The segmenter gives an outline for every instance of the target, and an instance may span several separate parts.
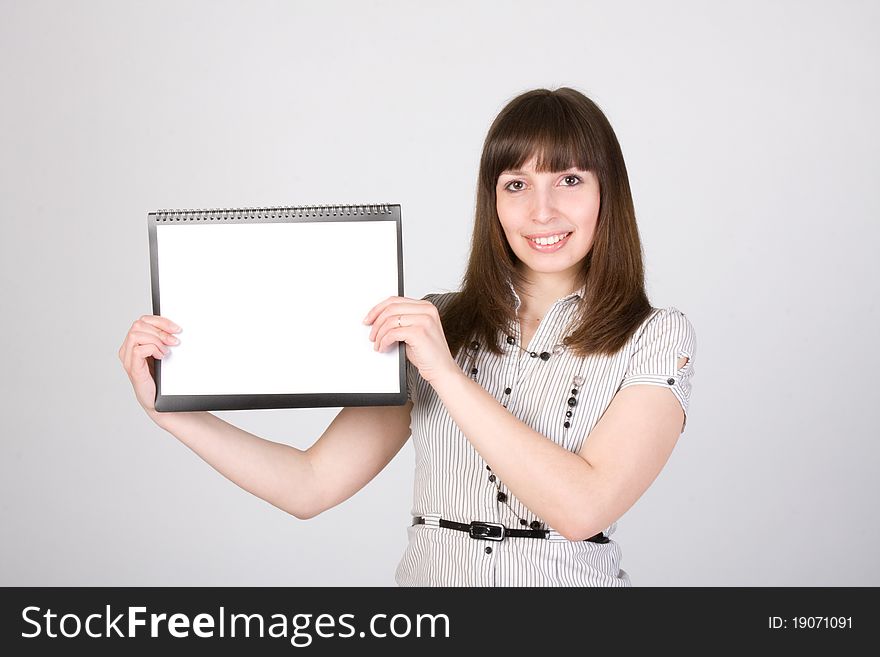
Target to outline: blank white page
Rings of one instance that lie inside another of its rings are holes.
[[[161,362],[162,395],[203,395],[345,393],[400,393],[398,347],[376,353],[369,338],[371,327],[361,323],[370,308],[398,292],[398,222],[361,220],[263,223],[176,223],[156,226],[161,315],[183,327],[177,344]]]

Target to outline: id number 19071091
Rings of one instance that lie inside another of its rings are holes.
[[[770,616],[768,619],[768,629],[852,629],[852,617],[805,616],[798,616],[785,618],[777,616]]]

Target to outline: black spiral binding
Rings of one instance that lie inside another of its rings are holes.
[[[361,204],[357,205],[318,205],[232,208],[202,209],[164,209],[151,214],[156,222],[177,221],[211,221],[281,219],[317,217],[372,215],[391,214],[391,204]]]

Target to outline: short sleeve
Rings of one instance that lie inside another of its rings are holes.
[[[694,371],[694,361],[696,353],[696,334],[693,326],[684,313],[674,307],[668,307],[659,310],[647,320],[636,340],[634,349],[622,382],[619,389],[636,384],[656,385],[669,388],[681,404],[685,416],[681,432],[685,429],[691,394],[691,381]],[[683,357],[687,357],[687,362],[682,368],[678,368],[678,361]]]

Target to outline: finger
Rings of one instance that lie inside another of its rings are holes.
[[[147,356],[153,355],[155,357],[164,357],[165,353],[158,343],[152,342],[148,342],[144,344],[134,343],[127,352],[125,363],[125,369],[131,374],[139,373]]]
[[[374,341],[377,329],[387,318],[399,315],[423,315],[431,312],[428,306],[436,309],[434,305],[429,302],[423,302],[419,300],[411,300],[407,299],[406,302],[399,302],[386,305],[373,319],[373,327],[370,333],[370,339]]]
[[[374,322],[377,315],[389,305],[395,303],[423,303],[421,300],[413,299],[407,297],[393,296],[387,298],[372,308],[370,310],[364,319],[364,324],[370,324]]]
[[[402,299],[402,297],[393,296],[387,298],[374,306],[369,310],[363,321],[365,325],[373,322],[375,317],[383,308],[389,304]]]
[[[170,350],[170,347],[163,343],[160,337],[155,334],[137,331],[132,331],[130,334],[130,338],[133,349],[138,346],[150,344],[156,345],[162,352],[167,354]]]
[[[374,346],[375,351],[383,351],[388,347],[400,342],[406,342],[406,340],[412,336],[411,326],[405,327],[395,327],[388,330],[383,334],[382,338],[378,340]]]
[[[181,327],[169,319],[162,316],[150,315],[143,315],[138,320],[170,333],[181,332]]]
[[[397,315],[392,315],[393,319],[389,321],[389,318],[381,315],[375,320],[371,333],[371,339],[374,342],[373,346],[375,351],[380,351],[382,343],[387,343],[386,336],[391,330],[399,328],[397,324]],[[407,324],[415,323],[415,315],[413,314],[407,319]]]
[[[158,326],[154,323],[141,320],[137,320],[132,327],[131,333],[138,332],[142,332],[154,335],[164,342],[171,344],[179,344],[179,339],[170,332]]]
[[[151,356],[155,358],[160,359],[164,357],[164,353],[160,350],[158,346],[154,344],[149,344],[145,345],[138,345],[132,351],[132,363],[128,373],[133,376],[141,376],[144,368],[149,369],[146,359]]]
[[[390,321],[384,321],[381,327],[379,327],[374,345],[375,351],[380,351],[393,342],[404,341],[408,338],[414,337],[412,329],[418,329],[426,325],[427,321],[427,315],[423,314],[421,315],[411,314],[406,317],[407,324],[403,326],[397,326],[395,315]]]
[[[165,341],[169,340],[173,341],[178,339],[176,335],[147,323],[138,321],[131,327],[130,334],[142,333],[141,334],[153,336]]]
[[[143,315],[133,323],[130,331],[135,330],[150,330],[163,331],[168,334],[174,333],[182,331],[180,326],[165,317],[152,315]],[[123,341],[118,353],[119,359],[126,363],[131,344],[129,338],[130,332]]]
[[[163,358],[167,353],[163,351],[156,344],[146,344],[144,345],[139,345],[134,348],[133,352],[138,362],[143,362],[147,357],[151,356],[155,358]]]
[[[128,345],[126,351],[128,353],[123,356],[123,362],[130,371],[132,367],[137,365],[134,354],[136,349],[141,346],[152,345],[161,353],[167,353],[170,349],[161,342],[162,338],[155,332],[149,332],[133,330],[128,333],[127,339]],[[177,339],[169,335],[168,337],[172,339]]]

